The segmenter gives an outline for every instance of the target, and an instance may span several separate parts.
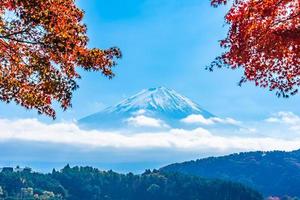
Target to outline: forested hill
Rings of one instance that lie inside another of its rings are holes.
[[[102,171],[89,167],[77,167],[71,168],[67,166],[60,171],[54,171],[50,174],[42,174],[26,172],[14,172],[8,171],[0,173],[0,195],[6,199],[47,199],[56,200],[60,199],[75,200],[100,200],[98,199],[108,200],[199,200],[262,200],[262,196],[256,192],[239,184],[217,180],[209,180],[190,176],[175,174],[166,174],[155,171],[147,170],[143,175],[134,175],[130,173],[125,175],[112,172],[113,171]]]
[[[261,192],[266,196],[272,195],[279,196],[287,195],[300,197],[300,150],[296,151],[290,152],[273,151],[275,152],[258,152],[242,153],[221,157],[214,157],[170,165],[159,170],[162,172],[178,172],[191,175],[195,175],[208,178],[218,178],[242,183],[252,187]]]

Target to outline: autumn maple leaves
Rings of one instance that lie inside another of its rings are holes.
[[[76,79],[80,77],[75,68],[79,66],[85,69],[102,72],[105,76],[112,77],[114,74],[112,68],[115,64],[115,58],[119,58],[121,54],[118,48],[112,48],[107,50],[95,49],[87,49],[88,38],[86,34],[86,26],[82,23],[83,11],[77,8],[73,0],[1,0],[0,7],[0,99],[6,102],[14,101],[29,109],[33,108],[44,114],[55,117],[55,111],[53,108],[53,101],[57,101],[64,110],[71,106],[72,93],[77,87]]]
[[[225,17],[226,21],[229,25],[228,37],[221,41],[221,45],[226,51],[213,62],[210,69],[216,66],[220,67],[226,65],[233,69],[240,68],[244,68],[244,75],[240,83],[248,81],[254,82],[258,86],[268,88],[276,91],[278,96],[289,97],[287,96],[297,94],[300,83],[300,0],[234,0],[233,5]],[[212,0],[212,5],[216,6],[220,4],[225,4],[226,0]]]

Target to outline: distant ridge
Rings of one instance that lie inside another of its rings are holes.
[[[165,172],[176,172],[208,178],[216,178],[238,182],[245,184],[261,192],[266,196],[276,196],[280,197],[287,195],[292,197],[296,196],[300,197],[300,150],[289,152],[278,151],[268,152],[254,152],[234,154],[228,156],[218,157],[214,157],[181,163],[174,164],[161,168],[160,171]]]

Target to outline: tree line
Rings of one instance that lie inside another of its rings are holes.
[[[68,165],[59,171],[53,170],[52,173],[47,174],[24,172],[4,172],[0,173],[0,186],[1,188],[0,197],[4,199],[41,199],[56,200],[60,199],[69,200],[97,200],[101,199],[110,200],[180,200],[241,200],[262,200],[263,198],[259,193],[251,189],[240,184],[218,180],[213,180],[173,173],[175,174],[162,173],[156,170],[146,170],[142,175],[135,175],[131,173],[125,174],[121,174],[110,171],[103,171],[90,167],[71,167]]]

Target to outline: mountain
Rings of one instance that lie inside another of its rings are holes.
[[[147,170],[141,175],[135,175],[131,173],[126,174],[119,174],[112,171],[103,171],[90,167],[71,167],[68,165],[59,171],[53,170],[52,173],[46,174],[33,173],[24,171],[16,172],[7,170],[0,173],[0,199],[8,199],[49,200],[119,200],[216,200],[263,200],[261,194],[251,189],[240,184],[218,180],[212,180],[177,174],[167,174],[161,173],[156,170],[151,171]]]
[[[209,178],[218,178],[242,183],[252,187],[267,196],[284,196],[282,195],[296,196],[300,197],[300,150],[297,151],[289,152],[276,151],[272,152],[256,152],[233,154],[228,156],[218,157],[214,157],[181,163],[173,164],[160,169],[161,172],[178,172],[186,174]]]
[[[111,129],[117,127],[128,128],[129,126],[137,128],[140,127],[144,130],[147,128],[157,128],[157,129],[173,127],[181,127],[186,125],[181,120],[191,115],[200,115],[205,119],[216,117],[214,115],[203,109],[196,103],[184,96],[171,89],[163,87],[145,89],[130,98],[126,99],[114,106],[109,107],[101,111],[79,120],[79,124],[88,128],[100,128]]]

